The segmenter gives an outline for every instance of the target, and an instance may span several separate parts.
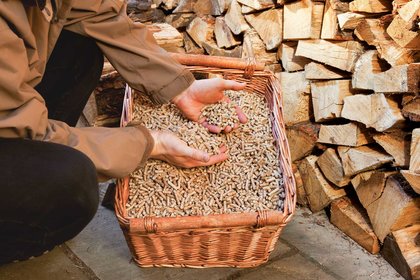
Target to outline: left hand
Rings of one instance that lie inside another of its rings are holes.
[[[226,80],[219,78],[215,78],[211,79],[195,80],[192,85],[179,95],[173,98],[172,102],[180,109],[184,116],[193,121],[200,123],[211,132],[218,133],[222,131],[229,132],[238,127],[238,123],[233,127],[228,126],[224,128],[209,124],[204,119],[200,119],[201,112],[204,107],[222,100],[227,102],[231,102],[224,94],[224,90],[243,90],[247,84],[230,80]],[[240,108],[236,106],[236,110],[240,123],[247,123],[247,118]]]

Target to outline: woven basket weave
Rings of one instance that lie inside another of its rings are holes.
[[[274,248],[282,229],[290,220],[295,210],[296,199],[294,178],[292,172],[290,154],[285,132],[282,107],[282,98],[278,81],[272,73],[263,71],[261,65],[237,59],[216,58],[198,55],[173,55],[177,60],[186,65],[194,73],[214,73],[223,74],[224,78],[234,80],[247,82],[246,90],[264,95],[271,111],[271,117],[273,121],[273,133],[279,153],[279,161],[284,180],[284,186],[286,193],[283,212],[274,210],[245,213],[219,214],[204,216],[131,218],[127,216],[126,204],[129,193],[129,177],[118,181],[115,203],[116,214],[119,222],[135,261],[141,267],[163,266],[173,267],[251,267],[259,265],[267,261],[270,253]],[[132,103],[131,92],[127,89],[123,108],[122,125],[126,125],[131,119]]]

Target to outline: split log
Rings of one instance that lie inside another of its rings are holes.
[[[376,78],[376,74],[384,71],[386,66],[386,62],[378,58],[378,52],[375,50],[368,50],[360,56],[356,63],[353,74],[352,80],[352,84],[353,88],[370,90],[374,90],[374,82]]]
[[[288,40],[311,39],[316,39],[320,38],[324,5],[324,3],[320,2],[314,2],[310,0],[303,0],[301,1],[293,2],[289,4],[284,4],[284,25],[283,38]]]
[[[326,0],[323,18],[322,25],[321,39],[340,40],[352,40],[352,31],[347,31],[340,29],[337,16],[349,11],[349,4],[345,2],[338,0]]]
[[[394,231],[386,237],[381,253],[386,260],[391,264],[398,273],[406,279],[420,279],[420,223],[400,230]]]
[[[236,48],[229,50],[218,48],[216,44],[206,43],[208,42],[203,42],[202,44],[207,54],[214,56],[234,57],[241,58],[242,56],[242,46],[237,46]]]
[[[310,62],[310,63],[305,65],[305,75],[306,79],[313,80],[324,80],[347,78],[351,77],[351,73],[343,71],[330,66],[314,62]],[[297,56],[297,58],[303,59],[307,58]]]
[[[233,34],[225,22],[224,18],[222,17],[217,17],[215,22],[215,26],[214,31],[217,44],[219,48],[230,48],[241,44],[241,41],[235,38]]]
[[[319,125],[314,124],[310,122],[301,123],[286,127],[286,133],[288,141],[290,144],[290,149],[292,162],[299,160],[311,154],[316,144],[317,137],[319,130]]]
[[[410,143],[407,138],[408,134],[403,132],[402,130],[396,130],[388,133],[377,134],[373,136],[374,140],[389,154],[394,158],[394,166],[405,167],[409,167],[410,155]]]
[[[98,110],[96,101],[95,94],[91,94],[83,110],[82,115],[83,116],[85,121],[86,121],[86,126],[94,126],[96,120],[98,116]],[[104,73],[104,72],[105,71],[101,72]]]
[[[161,1],[161,6],[163,9],[168,11],[171,10],[175,9],[178,5],[180,1],[181,0],[164,0],[166,1]]]
[[[349,146],[355,147],[364,145],[370,143],[372,140],[366,130],[361,125],[354,123],[348,123],[350,124],[338,125],[321,125],[320,129],[319,134],[318,142],[323,143],[338,145]]]
[[[360,122],[366,125],[366,127],[372,127],[381,132],[402,123],[404,119],[398,107],[398,103],[390,97],[387,97],[383,94],[375,94],[367,95],[355,94],[357,95],[349,96],[344,98],[344,105],[341,114],[343,118]]]
[[[223,9],[220,5],[219,1],[215,0],[210,1],[208,0],[197,0],[195,4],[194,5],[194,13],[198,16],[202,16],[209,15],[218,16],[222,15],[223,11]]]
[[[370,45],[375,46],[379,53],[381,57],[387,61],[390,65],[394,66],[413,63],[419,59],[420,53],[413,50],[406,49],[399,46],[386,32],[386,25],[379,19],[363,19],[358,25],[355,30],[355,34],[360,40],[365,41]]]
[[[196,16],[194,13],[179,13],[175,14],[171,14],[165,17],[165,22],[177,29],[182,28],[186,28],[190,23]]]
[[[281,61],[284,68],[287,72],[293,72],[297,71],[302,70],[304,69],[305,65],[311,62],[311,60],[307,58],[299,56],[295,56],[295,54],[297,46],[297,42],[285,42],[287,43],[282,43],[280,47],[278,49],[277,56]],[[305,71],[305,75],[307,76],[307,74]]]
[[[201,47],[196,44],[193,39],[189,36],[187,32],[185,32],[183,33],[184,37],[184,47],[187,53],[190,54],[204,54],[204,48]]]
[[[350,12],[346,12],[337,15],[338,23],[341,30],[353,30],[356,28],[360,21],[366,17],[366,15],[364,14]]]
[[[280,72],[279,78],[283,95],[283,99],[284,119],[286,125],[290,125],[295,124],[301,122],[310,120],[311,116],[310,103],[310,88],[309,81],[305,79],[305,72],[296,72],[292,73],[284,72]]]
[[[148,27],[150,31],[151,29],[153,36],[157,42],[159,46],[170,52],[185,52],[183,48],[184,43],[182,34],[175,28],[169,24],[165,23],[156,23]]]
[[[392,6],[392,2],[387,0],[368,0],[370,1],[362,0],[354,0],[349,4],[350,11],[354,12],[375,13],[380,13],[391,12],[393,7]]]
[[[242,9],[242,13],[247,13],[252,12],[259,11],[263,9],[269,8],[274,6],[273,1],[271,0],[236,0],[243,5]],[[249,8],[247,9],[243,10],[245,9],[243,8]]]
[[[412,131],[412,136],[410,152],[410,165],[409,170],[414,172],[420,174],[420,128],[417,128]]]
[[[412,121],[416,122],[420,122],[420,97],[417,96],[412,100],[411,101],[406,103],[403,107],[402,112],[404,116]]]
[[[259,36],[257,32],[253,29],[250,29],[245,32],[243,42],[243,53],[242,58],[255,58],[259,62],[267,64],[273,64],[278,63],[275,51],[273,52],[267,51],[264,43]]]
[[[374,91],[384,93],[397,93],[401,92],[408,93],[418,93],[420,89],[419,90],[420,80],[420,63],[412,63],[414,64],[409,64],[397,66],[393,67],[385,72],[379,73],[375,76],[374,83]]]
[[[265,66],[264,70],[266,71],[270,71],[274,73],[274,74],[278,74],[283,71],[283,70],[282,66],[278,63],[272,63],[274,64],[269,64]]]
[[[399,46],[410,49],[415,50],[420,50],[420,32],[410,30],[407,26],[407,22],[405,22],[398,14],[387,29],[387,32],[390,36]],[[411,1],[414,2],[416,1]]]
[[[317,156],[311,155],[302,160],[299,166],[299,170],[303,181],[310,208],[312,212],[317,212],[321,210],[330,204],[333,200],[337,199],[346,195],[345,190],[340,188],[336,188],[326,180],[317,166],[316,167]]]
[[[267,50],[272,50],[277,49],[280,44],[282,40],[282,9],[274,9],[256,14],[251,14],[245,16],[246,21],[255,29],[264,42]]]
[[[409,170],[401,170],[401,173],[410,185],[413,190],[418,194],[420,194],[420,174],[418,173],[413,172]]]
[[[367,146],[363,146],[354,148],[339,146],[338,150],[342,163],[345,175],[348,176],[352,176],[359,173],[370,170],[375,169],[393,160],[392,156],[391,156],[376,149]]]
[[[342,187],[346,186],[350,182],[350,178],[344,174],[344,170],[341,161],[336,152],[335,149],[329,148],[318,158],[317,163],[318,167],[320,168],[326,178],[337,187]]]
[[[366,209],[374,202],[380,198],[383,192],[385,187],[386,181],[388,177],[397,173],[396,171],[389,171],[375,170],[357,174],[351,181],[351,183],[356,192],[358,198],[362,205]]]
[[[386,236],[393,231],[399,230],[408,226],[420,223],[420,196],[413,191],[405,180],[400,174],[390,176],[387,180],[385,188],[380,198],[367,207],[367,211],[373,226],[375,232],[382,243]]]
[[[247,30],[250,28],[249,26],[245,20],[241,12],[241,8],[237,1],[236,0],[232,0],[232,1],[228,10],[225,16],[225,21],[226,23],[234,34],[238,35]]]
[[[335,42],[331,42],[323,40],[301,40],[298,44],[296,55],[306,57],[332,66],[342,70],[351,72],[353,69],[358,58],[363,52],[363,46],[359,43],[355,41]]]
[[[351,80],[332,80],[330,81],[315,81],[311,82],[311,89],[312,101],[315,119],[316,122],[320,122],[341,117],[341,113],[345,97],[353,94],[354,92],[351,86]]]
[[[331,213],[330,222],[368,251],[373,254],[377,254],[380,249],[380,245],[378,239],[373,230],[370,222],[365,210],[360,205],[346,197],[344,197],[331,203]]]
[[[186,30],[187,32],[198,46],[203,47],[203,42],[212,42],[213,40],[214,27],[215,23],[214,18],[210,17],[203,18],[197,17],[188,25],[188,26]]]
[[[298,168],[296,164],[292,164],[292,169],[294,174],[296,185],[297,204],[304,206],[308,206],[308,202],[302,179]]]

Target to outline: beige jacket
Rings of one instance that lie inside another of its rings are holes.
[[[157,44],[144,25],[132,22],[126,15],[126,5],[124,0],[56,0],[58,13],[56,18],[50,21],[37,7],[24,7],[20,0],[0,0],[0,137],[9,138],[23,138],[54,142],[70,146],[83,152],[94,162],[100,179],[123,177],[147,160],[153,147],[153,140],[146,128],[77,128],[69,127],[65,123],[48,119],[44,100],[34,88],[41,80],[49,57],[60,33],[63,28],[95,39],[99,47],[107,58],[131,86],[147,95],[153,100],[160,103],[167,102],[187,88],[194,80],[192,74],[169,57]]]

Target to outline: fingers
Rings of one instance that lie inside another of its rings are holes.
[[[236,112],[238,116],[238,118],[241,124],[242,122],[243,124],[247,122],[248,120],[247,116],[243,113],[242,109],[238,106],[236,106]]]
[[[209,161],[202,165],[203,166],[208,166],[213,165],[219,163],[228,159],[228,154],[224,153],[219,153],[221,154],[211,156],[209,160]]]
[[[225,91],[226,90],[242,90],[246,87],[246,83],[242,83],[231,80],[223,80],[223,84],[222,85]]]
[[[187,153],[192,160],[194,160],[205,163],[209,162],[210,158],[209,154],[206,152],[192,148],[189,147],[188,152],[189,153]]]

